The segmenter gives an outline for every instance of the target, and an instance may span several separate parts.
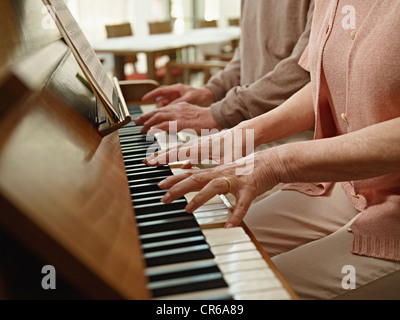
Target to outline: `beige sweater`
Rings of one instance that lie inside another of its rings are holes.
[[[314,0],[242,0],[241,26],[242,32],[240,44],[233,59],[224,70],[213,77],[206,86],[214,92],[217,102],[211,106],[213,116],[219,125],[224,128],[232,127],[247,119],[255,117],[271,110],[281,104],[310,81],[309,74],[297,64],[309,40],[314,4]]]
[[[396,0],[330,0],[316,0],[314,19],[309,46],[299,63],[305,68],[311,71],[316,121],[315,135],[316,139],[322,139],[353,132],[372,125],[400,117],[400,65],[399,61],[400,43],[400,1]],[[352,252],[356,254],[385,259],[400,261],[400,172],[394,172],[384,176],[359,181],[343,182],[343,188],[356,209],[361,212],[352,225],[354,237]],[[327,194],[332,187],[332,183],[288,185],[286,189],[294,189],[312,196],[322,196]],[[354,27],[350,25],[349,5],[354,9]]]

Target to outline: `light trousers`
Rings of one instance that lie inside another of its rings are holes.
[[[308,300],[326,300],[336,298],[355,288],[359,288],[376,280],[392,274],[397,274],[400,269],[400,262],[390,261],[355,255],[351,253],[353,235],[350,228],[352,222],[359,213],[352,205],[343,190],[340,184],[336,184],[327,196],[311,197],[295,191],[279,191],[253,205],[246,216],[245,222],[267,253],[271,256],[274,263],[301,299]],[[400,291],[400,287],[391,289]]]

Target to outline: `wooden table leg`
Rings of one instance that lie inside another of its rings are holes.
[[[124,56],[114,55],[114,64],[115,62],[114,68],[115,76],[116,76],[118,80],[122,81],[125,80],[125,69],[124,71],[125,65],[125,58]]]
[[[149,79],[157,81],[156,71],[155,64],[156,55],[152,52],[148,52],[146,53],[147,59],[147,75],[148,79]]]

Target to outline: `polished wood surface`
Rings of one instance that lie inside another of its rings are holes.
[[[85,279],[90,279],[89,274],[99,278],[110,285],[115,293],[126,298],[145,298],[143,266],[129,193],[117,136],[113,135],[104,139],[76,114],[67,108],[61,109],[49,95],[41,95],[22,108],[25,112],[21,122],[17,121],[12,131],[7,131],[9,138],[1,144],[0,190],[19,211],[13,212],[4,212],[1,219],[6,226],[20,236],[22,240],[39,252],[43,259],[48,259],[67,276],[72,277],[76,275],[75,283],[81,283],[90,294],[105,294],[95,290],[96,278],[85,284]],[[71,259],[76,261],[81,272],[77,273],[68,272],[71,267]],[[48,242],[38,243],[42,233],[51,237]],[[86,268],[91,271],[83,277]],[[9,116],[20,118],[17,114]]]
[[[21,298],[26,297],[26,292],[42,292],[41,282],[17,281],[25,275],[43,276],[37,266],[52,265],[57,269],[57,281],[67,283],[75,293],[71,296],[101,299],[150,299],[146,284],[147,280],[143,273],[144,265],[119,140],[116,133],[103,138],[92,122],[91,113],[96,118],[101,117],[96,108],[95,97],[79,75],[81,70],[55,30],[43,28],[47,16],[45,7],[40,0],[24,1],[1,1],[2,44],[1,57],[0,98],[2,102],[0,109],[0,228],[2,243],[5,248],[0,248],[0,293],[2,297]],[[60,290],[47,294],[46,298],[59,297]],[[5,30],[11,32],[7,37]]]
[[[117,135],[112,135],[103,139],[84,119],[73,110],[64,105],[49,93],[43,91],[40,95],[32,97],[2,120],[0,127],[3,133],[0,144],[0,193],[9,207],[0,214],[1,224],[15,236],[47,262],[55,266],[57,270],[89,297],[100,298],[115,298],[142,299],[149,298],[145,285],[142,257],[119,143]]]

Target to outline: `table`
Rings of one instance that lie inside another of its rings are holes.
[[[233,26],[224,28],[207,28],[195,29],[188,31],[183,34],[177,34],[171,33],[140,36],[131,36],[127,37],[111,38],[98,42],[93,45],[94,50],[98,53],[110,53],[114,54],[115,60],[115,69],[117,78],[124,79],[124,57],[141,53],[146,54],[147,60],[147,76],[149,79],[156,80],[156,70],[155,63],[156,57],[163,55],[170,55],[180,50],[192,47],[198,47],[204,45],[211,45],[225,43],[240,39],[240,27]]]

